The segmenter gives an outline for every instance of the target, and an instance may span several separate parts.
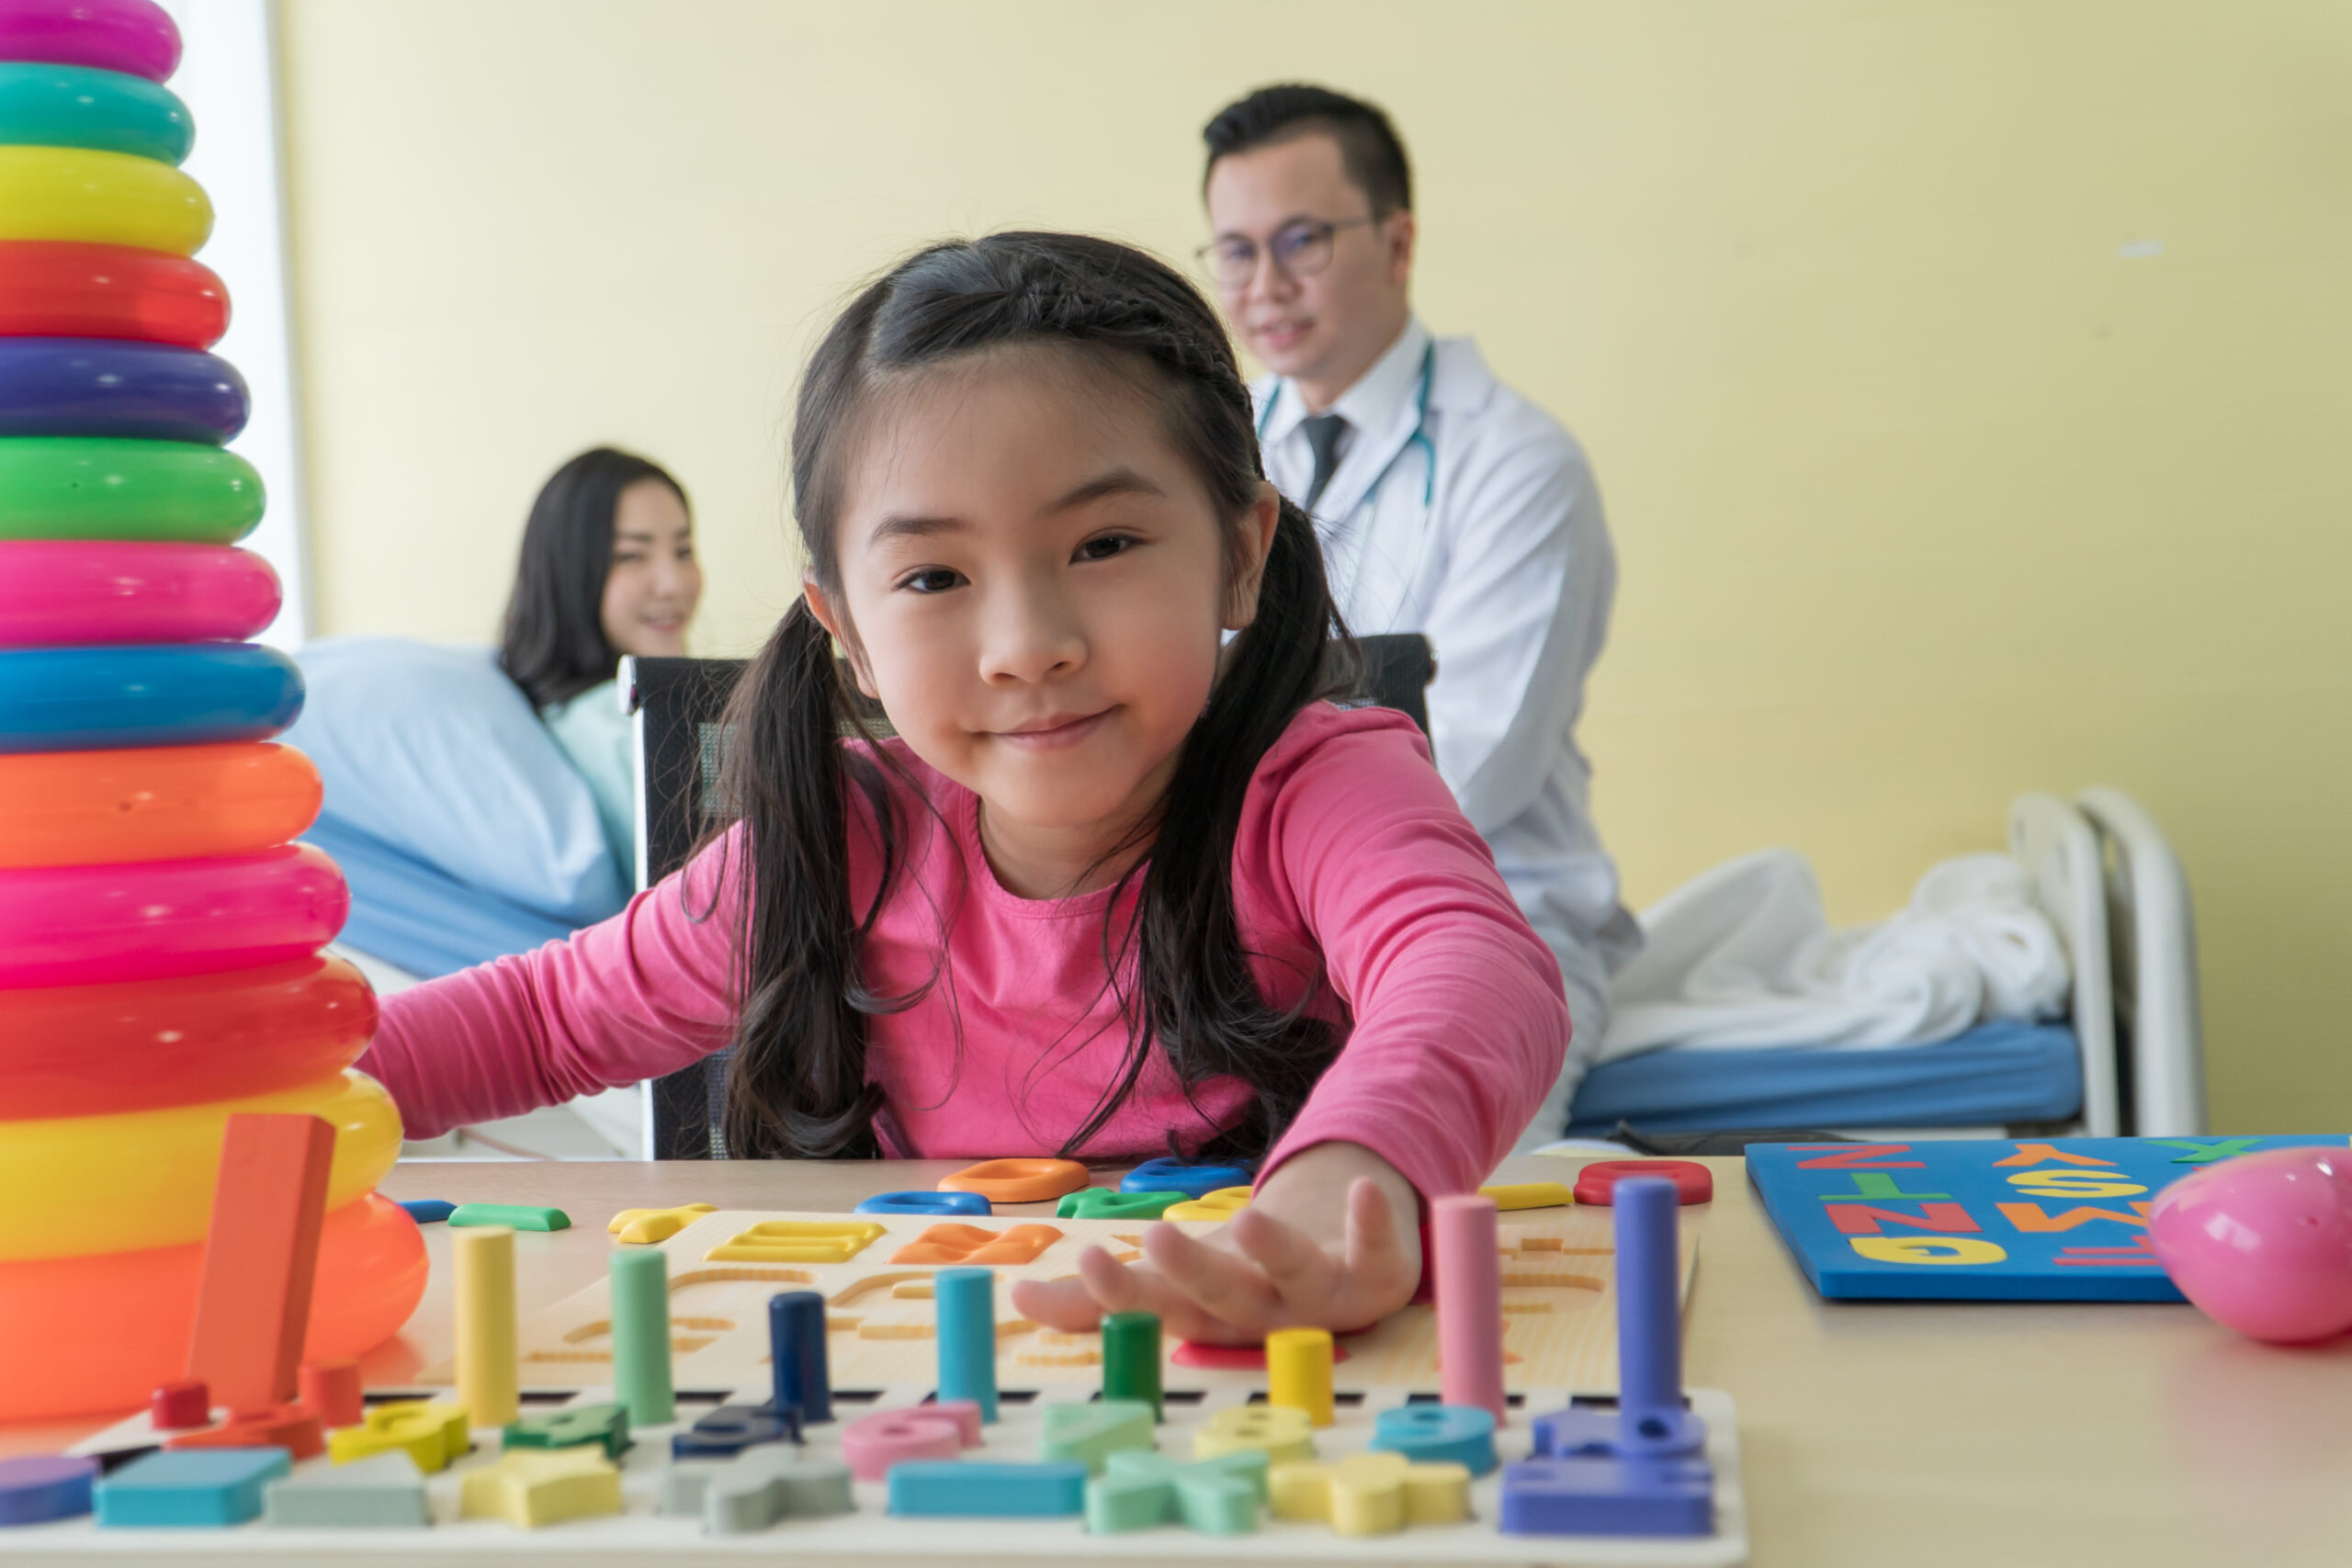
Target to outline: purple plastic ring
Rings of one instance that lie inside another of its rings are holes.
[[[0,61],[71,64],[120,72],[160,83],[169,79],[181,59],[181,35],[169,15],[153,0],[11,0],[0,8]]]

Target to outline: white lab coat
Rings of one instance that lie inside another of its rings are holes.
[[[1582,450],[1558,421],[1496,378],[1469,338],[1435,343],[1425,421],[1419,408],[1420,371],[1432,340],[1417,320],[1333,408],[1350,423],[1351,437],[1315,510],[1335,596],[1351,631],[1363,635],[1419,630],[1434,648],[1438,671],[1428,694],[1432,747],[1440,773],[1495,853],[1498,867],[1532,926],[1559,957],[1576,1032],[1566,1067],[1521,1145],[1558,1137],[1568,1100],[1606,1032],[1607,975],[1640,949],[1640,932],[1620,902],[1618,875],[1589,819],[1589,765],[1574,740],[1588,674],[1604,643],[1616,570],[1599,491]],[[1255,383],[1267,474],[1285,495],[1303,499],[1312,473],[1302,397],[1285,379]],[[1430,446],[1412,441],[1419,423]]]

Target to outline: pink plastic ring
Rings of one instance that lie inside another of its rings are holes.
[[[204,973],[303,957],[333,940],[349,913],[349,893],[339,869],[316,847],[297,843],[250,854],[200,859],[0,870],[0,987],[100,984]]]
[[[153,0],[13,0],[0,7],[0,61],[79,65],[124,73],[160,83],[171,76],[181,58],[182,39],[170,16]]]
[[[279,581],[267,561],[249,551],[227,546],[155,542],[0,540],[0,648],[236,640],[253,637],[275,619],[283,599]]]

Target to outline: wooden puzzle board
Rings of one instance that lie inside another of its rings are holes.
[[[1144,1225],[1134,1221],[994,1219],[983,1222],[944,1221],[940,1217],[722,1211],[703,1217],[665,1242],[672,1291],[674,1385],[681,1389],[764,1388],[770,1379],[766,1300],[779,1290],[819,1290],[828,1300],[830,1372],[834,1388],[929,1387],[937,1357],[929,1280],[938,1265],[894,1265],[890,1258],[935,1225],[952,1223],[996,1232],[1046,1224],[1062,1234],[1029,1264],[996,1266],[1000,1388],[1099,1387],[1101,1336],[1038,1329],[1013,1312],[1007,1293],[1012,1280],[1074,1276],[1078,1254],[1091,1244],[1132,1256]],[[1617,1388],[1612,1212],[1605,1207],[1570,1206],[1508,1213],[1500,1227],[1507,1387],[1609,1393]],[[602,1280],[532,1316],[520,1327],[521,1387],[570,1391],[610,1382],[609,1291]],[[1417,1304],[1340,1343],[1347,1354],[1334,1369],[1337,1389],[1437,1387],[1435,1318],[1431,1307]],[[763,1221],[839,1223],[851,1220],[879,1223],[887,1233],[846,1262],[775,1264],[707,1260],[707,1254]],[[1163,1371],[1166,1388],[1196,1390],[1262,1383],[1261,1371],[1185,1367],[1170,1361]],[[1686,1299],[1706,1207],[1680,1211],[1681,1282]],[[447,1361],[426,1370],[419,1381],[436,1387],[454,1383],[454,1368]]]
[[[498,1433],[477,1432],[475,1453],[428,1483],[433,1529],[279,1529],[258,1524],[213,1530],[97,1529],[88,1517],[6,1530],[0,1550],[11,1560],[134,1563],[194,1561],[347,1567],[352,1559],[407,1559],[449,1568],[526,1559],[591,1564],[655,1562],[684,1555],[786,1560],[799,1568],[902,1562],[976,1568],[1034,1568],[1041,1562],[1175,1564],[1555,1564],[1565,1568],[1731,1568],[1747,1560],[1747,1524],[1735,1412],[1728,1395],[1694,1389],[1689,1403],[1708,1426],[1707,1457],[1715,1473],[1715,1533],[1700,1539],[1509,1536],[1497,1531],[1500,1472],[1474,1483],[1472,1520],[1374,1538],[1340,1538],[1320,1524],[1262,1519],[1257,1533],[1235,1537],[1199,1536],[1178,1526],[1110,1536],[1088,1535],[1080,1519],[899,1518],[888,1516],[884,1483],[857,1483],[854,1514],[787,1521],[755,1535],[705,1537],[698,1520],[654,1513],[673,1427],[643,1427],[622,1461],[626,1513],[525,1531],[499,1522],[457,1518],[461,1475],[497,1458]],[[1029,1461],[1037,1459],[1046,1407],[1086,1400],[1091,1389],[1068,1382],[1006,1403],[971,1460]],[[1316,1434],[1319,1460],[1363,1451],[1379,1411],[1406,1402],[1408,1388],[1374,1388],[1342,1395],[1333,1426]],[[1169,1403],[1157,1442],[1161,1453],[1189,1456],[1193,1427],[1263,1389],[1262,1378],[1244,1373],[1245,1381]],[[932,1391],[928,1376],[910,1385],[858,1391],[838,1400],[836,1422],[808,1429],[810,1453],[838,1458],[841,1426],[873,1411],[915,1405]],[[1531,1388],[1514,1396],[1511,1422],[1496,1438],[1506,1465],[1528,1455],[1529,1417],[1566,1404],[1566,1390]],[[108,1453],[155,1440],[142,1415],[83,1445],[81,1451]],[[528,1415],[610,1399],[605,1388],[530,1401]],[[712,1398],[681,1401],[680,1421],[687,1425],[718,1403]],[[765,1397],[764,1379],[728,1396],[737,1404]]]

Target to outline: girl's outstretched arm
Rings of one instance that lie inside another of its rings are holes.
[[[1106,1312],[1148,1311],[1159,1314],[1167,1332],[1194,1343],[1255,1344],[1270,1330],[1306,1324],[1344,1331],[1368,1326],[1410,1302],[1422,1271],[1417,1194],[1403,1174],[1360,1144],[1332,1142],[1302,1151],[1267,1179],[1246,1209],[1208,1236],[1195,1236],[1171,1224],[1153,1224],[1144,1235],[1146,1262],[1122,1266],[1098,1247],[1081,1253],[1078,1280],[1015,1282],[1012,1303],[1026,1317],[1064,1331],[1090,1331]]]

